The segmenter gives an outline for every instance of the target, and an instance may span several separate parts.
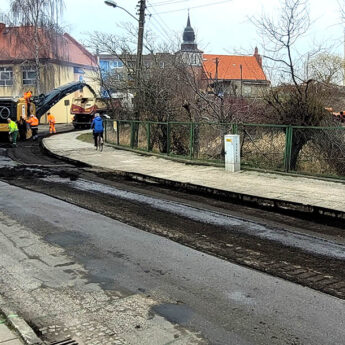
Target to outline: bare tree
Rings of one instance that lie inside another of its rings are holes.
[[[311,78],[320,82],[327,84],[342,85],[344,80],[344,72],[345,70],[344,59],[338,55],[327,53],[320,53],[310,60],[308,66],[308,73]]]
[[[272,87],[271,91],[265,96],[265,100],[272,109],[275,115],[275,122],[279,124],[301,126],[315,126],[326,125],[332,122],[332,117],[325,109],[325,98],[328,94],[328,88],[318,81],[311,78],[305,79],[305,67],[309,60],[314,57],[318,50],[308,52],[304,54],[299,54],[296,45],[308,31],[310,27],[309,9],[307,0],[283,0],[280,11],[280,15],[275,18],[271,18],[264,15],[254,21],[260,33],[265,40],[265,57],[274,64],[276,74],[280,77],[279,86]],[[296,169],[298,155],[306,143],[312,138],[313,131],[294,130],[293,135],[293,144],[291,152],[291,169]]]
[[[58,25],[60,16],[64,8],[64,0],[11,0],[10,7],[10,13],[13,20],[13,24],[26,27],[26,32],[19,32],[19,38],[22,44],[24,44],[29,48],[33,49],[34,64],[36,75],[36,90],[39,95],[41,92],[40,57],[43,50],[50,50],[54,47],[60,46],[61,42],[56,42],[59,38],[61,40],[61,35],[57,35],[59,32],[59,27]],[[56,44],[52,44],[55,40]]]

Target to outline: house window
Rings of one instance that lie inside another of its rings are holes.
[[[113,69],[122,68],[123,66],[123,62],[119,60],[114,60],[116,61],[111,61],[110,64],[110,68]]]
[[[30,66],[24,66],[22,67],[23,79],[23,85],[35,85],[36,81],[36,71],[34,67]]]
[[[12,86],[13,84],[13,71],[12,67],[0,67],[0,86]]]
[[[74,67],[74,74],[85,74],[84,69],[79,67]]]

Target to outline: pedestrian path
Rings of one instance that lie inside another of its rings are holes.
[[[92,144],[81,141],[76,138],[87,130],[56,135],[44,139],[43,144],[48,150],[57,155],[86,163],[90,165],[118,171],[145,175],[166,180],[195,185],[228,192],[238,193],[251,196],[295,203],[345,212],[345,183],[335,182],[304,177],[252,171],[243,171],[235,173],[226,172],[223,168],[217,167],[193,165],[177,162],[154,156],[149,156],[110,147],[106,147],[102,153],[95,150]]]
[[[1,323],[1,315],[0,317],[0,345],[23,345],[23,343],[15,333],[9,329],[7,325],[5,323]]]

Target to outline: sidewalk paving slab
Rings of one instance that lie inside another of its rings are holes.
[[[0,345],[3,342],[16,339],[17,338],[13,332],[4,324],[1,324],[0,327]]]
[[[3,324],[0,324],[0,345],[23,345],[23,343],[14,332],[9,329],[7,325]]]
[[[230,173],[219,167],[193,165],[174,161],[154,156],[150,156],[106,146],[103,152],[97,152],[92,144],[76,139],[81,134],[90,131],[77,131],[51,136],[43,140],[43,146],[54,155],[77,161],[96,167],[122,172],[135,174],[207,188],[254,197],[264,198],[302,205],[332,210],[343,213],[345,212],[345,183],[332,181],[321,179],[261,172],[243,170],[236,173]]]

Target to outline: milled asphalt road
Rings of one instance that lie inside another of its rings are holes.
[[[343,344],[345,337],[345,301],[222,260],[199,252],[166,239],[137,229],[114,220],[41,194],[28,191],[0,182],[0,207],[3,213],[15,220],[30,227],[31,231],[50,243],[60,247],[86,269],[86,277],[90,283],[98,283],[106,290],[116,290],[130,295],[141,292],[161,302],[153,309],[172,321],[200,332],[213,344],[251,345],[256,344],[311,344],[315,345],[336,344]]]

